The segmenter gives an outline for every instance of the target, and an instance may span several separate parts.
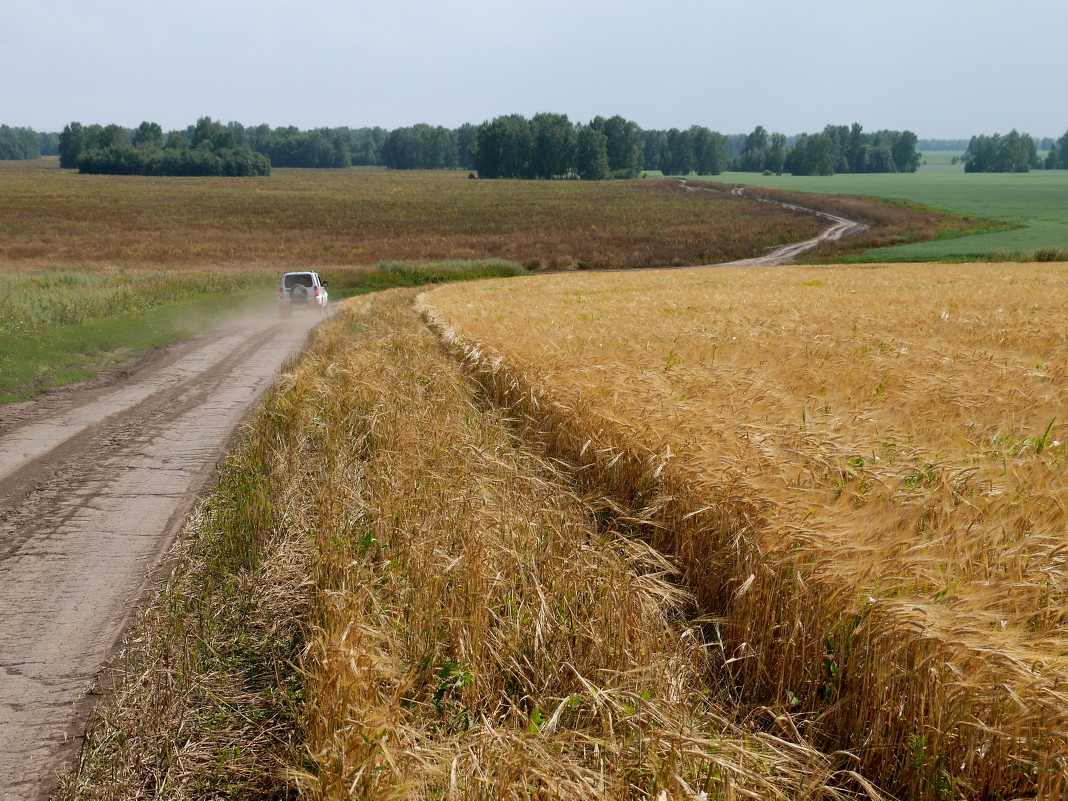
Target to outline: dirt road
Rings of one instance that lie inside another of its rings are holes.
[[[791,263],[801,254],[816,247],[823,242],[837,240],[844,236],[858,234],[868,230],[869,226],[840,216],[787,203],[757,197],[758,202],[775,203],[793,211],[811,214],[831,222],[830,226],[813,238],[779,247],[763,255],[745,259],[705,266],[725,267],[736,266],[777,266]],[[683,187],[690,192],[720,192],[720,190],[709,187],[696,186],[682,180]],[[746,196],[745,187],[733,187],[731,194],[737,196]]]
[[[0,800],[44,798],[55,785],[56,774],[73,754],[95,691],[93,685],[145,588],[150,574],[214,473],[214,467],[253,401],[271,385],[283,360],[300,350],[318,315],[299,315],[283,322],[272,313],[235,321],[214,331],[154,353],[121,375],[25,403],[0,408]]]

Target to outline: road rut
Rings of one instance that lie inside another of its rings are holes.
[[[787,244],[762,255],[739,260],[702,266],[714,267],[755,266],[767,267],[785,265],[793,262],[803,253],[815,248],[823,242],[836,241],[844,236],[858,235],[869,229],[869,225],[826,212],[780,201],[748,195],[743,187],[734,187],[729,194],[741,197],[750,197],[760,202],[773,203],[796,212],[810,214],[831,222],[830,226],[822,231],[815,237],[799,242]],[[683,188],[691,192],[705,192],[722,193],[720,189],[697,186],[681,180]]]
[[[201,492],[212,481],[215,466],[253,402],[270,387],[285,359],[299,352],[318,317],[311,315],[282,320],[267,314],[240,320],[157,353],[114,384],[61,391],[31,402],[0,408],[0,798],[4,800],[44,798],[55,788],[57,775],[75,751],[95,691],[95,679],[105,665],[149,579]]]

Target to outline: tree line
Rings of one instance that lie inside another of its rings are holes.
[[[573,123],[566,114],[540,113],[529,119],[519,114],[501,116],[478,125],[467,123],[456,129],[420,124],[387,131],[381,128],[325,128],[303,131],[294,127],[246,126],[232,121],[225,125],[206,116],[184,129],[164,133],[158,123],[144,122],[136,129],[71,122],[57,138],[61,166],[89,172],[166,175],[262,175],[277,167],[345,168],[351,166],[382,166],[392,169],[466,169],[484,178],[577,178],[587,180],[637,177],[644,169],[666,173],[717,175],[727,170],[829,175],[838,172],[885,172],[914,171],[919,163],[915,135],[908,131],[865,133],[860,126],[829,126],[819,133],[790,137],[758,127],[748,135],[727,136],[698,125],[687,129],[647,130],[621,116],[596,117],[588,123]]]
[[[610,118],[597,117],[588,124],[572,124],[566,114],[540,113],[528,120],[521,115],[503,116],[484,123],[477,128],[472,149],[473,165],[481,178],[541,178],[572,177],[587,180],[603,180],[609,178],[636,178],[643,168],[643,143],[641,130],[636,124],[617,115]]]
[[[827,126],[821,133],[813,135],[803,134],[787,155],[784,162],[784,169],[795,175],[831,175],[837,173],[912,173],[918,169],[920,161],[917,135],[910,131],[883,130],[867,134],[858,123],[851,126]]]
[[[1027,134],[1021,134],[1015,128],[1008,134],[978,135],[971,138],[963,158],[965,172],[1027,172],[1033,169],[1068,169],[1068,131],[1056,141],[1050,139],[1042,140],[1043,149],[1048,151],[1044,159],[1038,155],[1039,147],[1034,138]]]
[[[5,125],[0,125],[0,160],[19,160],[36,159],[41,157],[41,137],[30,128],[12,127]]]
[[[56,152],[60,157],[60,166],[88,172],[111,172],[117,174],[187,175],[268,175],[272,165],[282,167],[339,168],[382,165],[381,151],[387,132],[381,128],[350,129],[340,128],[303,131],[291,126],[271,129],[267,124],[249,127],[233,121],[225,125],[208,117],[201,117],[194,125],[165,133],[158,123],[145,121],[136,129],[127,129],[117,125],[87,125],[72,121],[58,136]]]
[[[1044,166],[1047,169],[1068,169],[1068,131],[1057,140],[1050,144]]]
[[[728,171],[828,175],[839,173],[914,172],[920,163],[919,149],[962,148],[966,140],[919,140],[912,131],[864,131],[860,125],[829,125],[819,132],[786,136],[757,126],[750,134],[724,135],[699,125],[686,129],[646,130],[620,116],[596,117],[588,123],[573,123],[565,114],[539,113],[529,119],[519,114],[501,116],[478,125],[467,123],[455,129],[421,124],[394,129],[341,127],[301,130],[295,127],[245,126],[234,121],[224,125],[206,116],[184,129],[164,133],[158,124],[145,122],[138,129],[70,123],[61,134],[36,134],[32,129],[0,127],[0,158],[35,158],[37,154],[58,153],[63,167],[78,167],[83,156],[86,170],[142,171],[157,174],[263,174],[263,156],[275,167],[315,167],[382,166],[392,169],[456,169],[476,171],[480,177],[604,179],[633,177],[646,170],[673,175],[696,174],[715,175]],[[1068,132],[1058,140],[1037,140],[1013,130],[1009,135],[972,136],[962,159],[968,172],[1068,169]],[[1043,159],[1037,150],[1049,150]]]
[[[236,143],[232,129],[204,116],[188,132],[188,136],[180,132],[172,132],[165,136],[159,123],[145,121],[131,132],[118,125],[97,125],[83,126],[77,122],[68,123],[59,136],[60,166],[91,174],[178,176],[261,176],[270,174],[271,162],[266,156]]]
[[[715,176],[727,170],[823,175],[846,172],[914,172],[920,164],[916,135],[909,131],[864,132],[861,126],[827,126],[822,132],[789,138],[780,133],[768,133],[761,125],[748,135],[730,137],[697,125],[688,129],[646,130],[620,116],[597,117],[588,124],[574,124],[563,114],[539,113],[529,120],[521,115],[502,116],[475,127],[469,125],[452,132],[442,128],[415,126],[390,132],[383,150],[385,166],[397,169],[469,168],[477,170],[480,177],[539,178],[574,177],[592,180],[635,177],[643,170],[658,170],[672,175],[693,173]]]

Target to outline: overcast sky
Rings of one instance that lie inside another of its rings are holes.
[[[68,121],[135,126],[143,120],[159,122],[166,129],[183,128],[205,114],[224,122],[312,127],[397,127],[423,122],[451,127],[512,113],[563,112],[576,122],[619,113],[647,129],[704,125],[725,134],[747,132],[758,124],[789,135],[857,121],[867,130],[908,128],[923,138],[959,138],[1017,130],[1056,138],[1068,130],[1068,2],[1064,0],[795,0],[532,0],[160,0],[0,0],[0,123],[58,132]]]

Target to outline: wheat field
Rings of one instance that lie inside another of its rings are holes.
[[[852,753],[866,779],[902,798],[1061,798],[1068,788],[1068,533],[1065,528],[1068,499],[1068,321],[1063,310],[1068,265],[985,264],[689,270],[666,273],[551,276],[435,289],[418,300],[423,315],[494,400],[514,413],[551,454],[572,464],[587,492],[604,494],[616,517],[679,563],[723,651],[716,672],[745,702],[782,711],[819,749]]]
[[[76,767],[59,799],[305,798],[310,799],[829,799],[884,798],[845,753],[822,753],[782,711],[741,705],[714,672],[719,646],[705,635],[715,623],[694,614],[692,593],[678,583],[677,565],[644,543],[597,496],[580,493],[570,469],[521,438],[508,412],[492,405],[421,321],[412,306],[413,290],[393,290],[346,301],[339,313],[316,329],[306,351],[288,367],[220,470],[220,484],[187,527],[170,562],[174,568],[125,645],[114,691],[98,709]]]

